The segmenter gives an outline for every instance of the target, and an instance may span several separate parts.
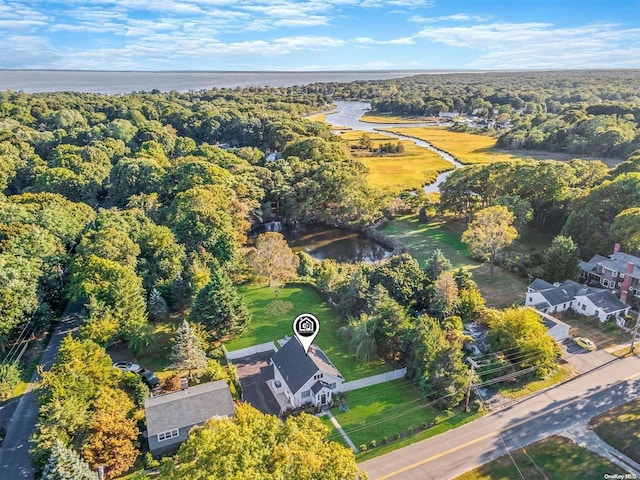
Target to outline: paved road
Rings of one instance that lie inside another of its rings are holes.
[[[35,428],[38,414],[38,403],[35,389],[39,376],[36,370],[26,391],[20,398],[18,405],[8,425],[5,439],[0,450],[0,479],[8,480],[34,479],[35,471],[32,465],[29,450],[31,446],[29,439]],[[57,354],[61,341],[69,332],[73,331],[76,327],[72,316],[64,316],[55,329],[41,358],[40,363],[46,371],[50,369]]]
[[[454,477],[505,454],[507,450],[516,449],[556,433],[574,424],[587,422],[593,416],[640,396],[640,357],[631,357],[615,361],[583,375],[539,393],[508,408],[498,411],[461,427],[362,463],[360,467],[368,473],[371,480],[441,480]]]

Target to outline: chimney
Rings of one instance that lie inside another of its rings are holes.
[[[621,248],[621,244],[619,243],[615,243],[614,245],[613,254],[616,254],[620,252]]]
[[[628,302],[627,301],[628,294],[633,271],[635,266],[635,264],[631,262],[628,262],[626,270],[625,277],[622,283],[620,291],[620,300],[624,303]]]

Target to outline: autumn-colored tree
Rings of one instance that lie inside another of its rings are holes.
[[[124,413],[133,409],[133,404],[123,391],[113,389],[105,390],[100,391],[95,400],[95,414],[87,429],[86,439],[83,443],[82,455],[94,470],[100,465],[104,466],[106,478],[115,478],[133,466],[139,454],[135,444],[140,433],[134,420],[130,418]]]
[[[431,301],[431,309],[443,317],[447,317],[453,314],[456,310],[459,302],[458,295],[458,287],[451,271],[444,271],[439,275],[434,283],[433,290],[433,295]]]
[[[267,278],[269,286],[276,284],[280,284],[295,276],[298,264],[297,258],[287,243],[282,234],[275,232],[267,232],[257,237],[255,247],[246,258],[257,275]]]
[[[514,220],[514,216],[507,207],[501,206],[493,206],[478,211],[462,236],[462,241],[470,247],[474,255],[483,258],[489,258],[490,262],[490,269],[492,274],[498,251],[512,243],[518,236],[517,230],[512,225]]]

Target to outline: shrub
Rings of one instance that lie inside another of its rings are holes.
[[[388,437],[386,436],[385,435],[382,439],[382,443],[385,444],[387,444],[389,441]]]
[[[359,446],[359,450],[362,452],[368,451],[367,450],[368,448],[366,444],[362,444]]]
[[[145,469],[150,469],[157,468],[159,465],[159,461],[153,458],[153,456],[150,452],[146,452],[143,456],[143,462]]]
[[[131,397],[136,405],[143,408],[145,399],[149,396],[149,388],[143,383],[141,378],[134,373],[127,372],[122,375],[122,384],[124,388]]]
[[[10,397],[13,390],[16,387],[20,381],[20,377],[21,373],[20,368],[16,363],[7,363],[0,365],[0,400],[5,400]]]
[[[163,387],[165,391],[170,392],[180,390],[181,386],[181,378],[180,376],[176,374],[166,379],[163,383]]]
[[[369,445],[370,448],[372,449],[376,448],[377,444],[376,440],[372,440]]]

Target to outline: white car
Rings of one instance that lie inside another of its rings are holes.
[[[113,364],[113,367],[118,369],[124,372],[131,372],[135,373],[139,371],[141,368],[139,365],[131,362],[117,362]]]

